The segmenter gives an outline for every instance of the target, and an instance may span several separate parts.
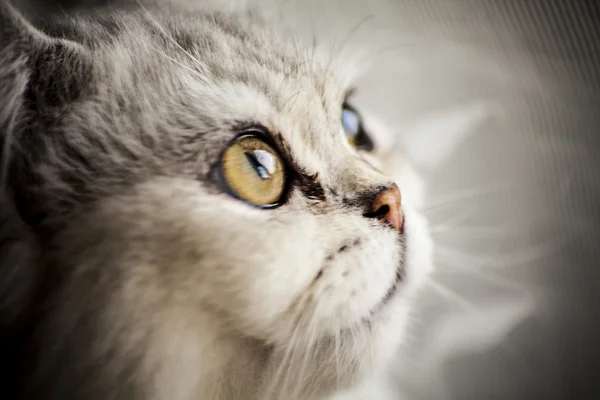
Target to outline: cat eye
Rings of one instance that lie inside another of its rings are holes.
[[[227,148],[222,155],[220,163],[222,179],[234,196],[253,204],[265,207],[277,205],[283,195],[286,184],[286,173],[280,157],[272,147],[259,137],[254,135],[245,135],[240,137]]]
[[[374,144],[372,140],[365,130],[359,113],[351,106],[347,103],[343,103],[341,119],[342,121],[342,126],[347,139],[352,146],[359,150],[366,151],[372,151],[374,148]]]

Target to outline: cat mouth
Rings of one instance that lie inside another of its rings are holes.
[[[405,261],[406,255],[406,248],[405,233],[401,231],[398,241],[400,243],[402,255],[396,266],[394,278],[384,295],[371,309],[369,313],[360,319],[360,324],[369,328],[372,328],[374,323],[378,320],[379,315],[385,308],[391,304],[393,299],[397,295],[406,275]],[[351,330],[349,334],[353,334]]]

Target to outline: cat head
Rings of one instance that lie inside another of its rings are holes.
[[[402,198],[411,187],[400,187],[377,167],[377,140],[352,104],[353,78],[349,66],[295,42],[280,40],[252,16],[199,12],[191,17],[172,9],[163,17],[143,9],[56,21],[35,29],[2,1],[2,59],[0,69],[3,96],[1,112],[4,192],[34,236],[42,258],[35,266],[45,282],[39,296],[45,301],[44,316],[36,327],[45,369],[33,362],[39,383],[68,357],[87,360],[75,374],[89,374],[103,359],[112,370],[94,373],[97,379],[141,374],[145,371],[166,371],[170,365],[196,362],[220,341],[248,340],[266,353],[267,365],[296,374],[297,380],[318,378],[323,388],[351,384],[392,357],[404,331],[411,297],[432,266],[430,241],[425,220]],[[75,353],[67,349],[84,340],[86,344]],[[54,388],[69,385],[53,379]],[[197,350],[199,358],[185,357]]]

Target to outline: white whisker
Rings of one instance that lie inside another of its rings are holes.
[[[171,57],[157,48],[155,48],[156,52],[160,54],[160,55],[174,63],[179,66],[187,70],[192,73],[196,76],[203,80],[206,78],[198,71],[194,70],[191,68]]]
[[[140,0],[136,0],[137,3],[144,12],[146,16],[153,24],[165,37],[167,39],[185,54],[193,61],[195,62],[196,66],[202,70],[206,75],[208,71],[203,63],[186,50],[170,35],[167,32],[155,18],[151,14],[147,9],[141,2]],[[203,75],[199,74],[197,75],[203,78]],[[202,79],[205,80],[205,78]]]
[[[461,225],[452,225],[451,223],[447,224],[446,223],[442,224],[437,224],[430,228],[430,233],[437,235],[446,233],[450,233],[454,236],[469,235],[475,235],[479,236],[484,235],[506,235],[511,233],[511,231],[505,227],[489,226],[477,226],[473,225],[469,226]]]
[[[319,306],[323,303],[319,303],[312,312],[307,324],[308,330],[307,341],[305,344],[304,352],[296,378],[296,384],[293,392],[294,394],[293,398],[300,400],[300,395],[302,392],[304,382],[305,384],[306,371],[310,366],[310,361],[312,360],[314,347],[317,342],[317,327],[314,320],[314,317],[317,313]]]
[[[520,268],[549,254],[546,247],[545,252],[535,251],[529,249],[521,250],[517,252],[513,251],[508,251],[505,253],[487,254],[484,256],[479,256],[461,252],[453,248],[438,246],[435,251],[442,257],[453,257],[457,259],[464,260],[464,265],[485,266],[491,268]]]
[[[454,205],[458,202],[466,199],[470,200],[484,196],[490,196],[499,191],[505,194],[507,189],[514,189],[517,184],[513,182],[508,183],[495,183],[491,185],[480,186],[474,187],[470,187],[452,192],[448,194],[438,197],[433,201],[428,202],[424,208],[420,208],[421,212],[427,213],[449,205]]]
[[[426,281],[429,286],[433,288],[439,295],[448,300],[459,306],[460,306],[461,310],[469,313],[473,313],[480,312],[469,301],[454,291],[450,289],[436,281],[432,277]]]
[[[451,272],[456,273],[457,268],[463,274],[471,278],[474,277],[487,282],[493,285],[513,289],[513,290],[524,291],[529,290],[526,285],[517,283],[510,279],[495,272],[489,270],[487,264],[479,264],[469,265],[464,259],[460,259],[456,254],[450,254],[446,253],[444,259],[444,263],[439,263],[440,267],[437,272],[439,274],[447,274],[450,272],[447,268],[455,270]],[[452,263],[448,262],[448,258],[452,258],[456,262]]]
[[[288,380],[290,375],[291,367],[294,365],[298,350],[303,346],[302,330],[307,318],[305,313],[301,313],[299,317],[293,322],[292,335],[281,359],[280,364],[275,374],[269,389],[269,393],[276,393],[276,386],[280,384],[280,390],[285,393],[287,390]],[[301,299],[298,304],[303,304],[305,299]],[[279,381],[283,372],[283,382]]]

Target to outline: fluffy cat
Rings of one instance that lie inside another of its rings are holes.
[[[335,395],[348,396],[382,374],[401,343],[412,299],[432,266],[432,245],[425,219],[415,211],[420,182],[409,162],[400,161],[404,187],[378,170],[386,165],[368,117],[363,120],[352,104],[353,78],[351,65],[315,48],[282,38],[252,14],[173,6],[151,8],[135,5],[46,21],[34,27],[5,1],[0,1],[0,67],[2,170],[2,207],[0,225],[0,307],[3,365],[16,374],[2,377],[9,399],[324,399]]]

